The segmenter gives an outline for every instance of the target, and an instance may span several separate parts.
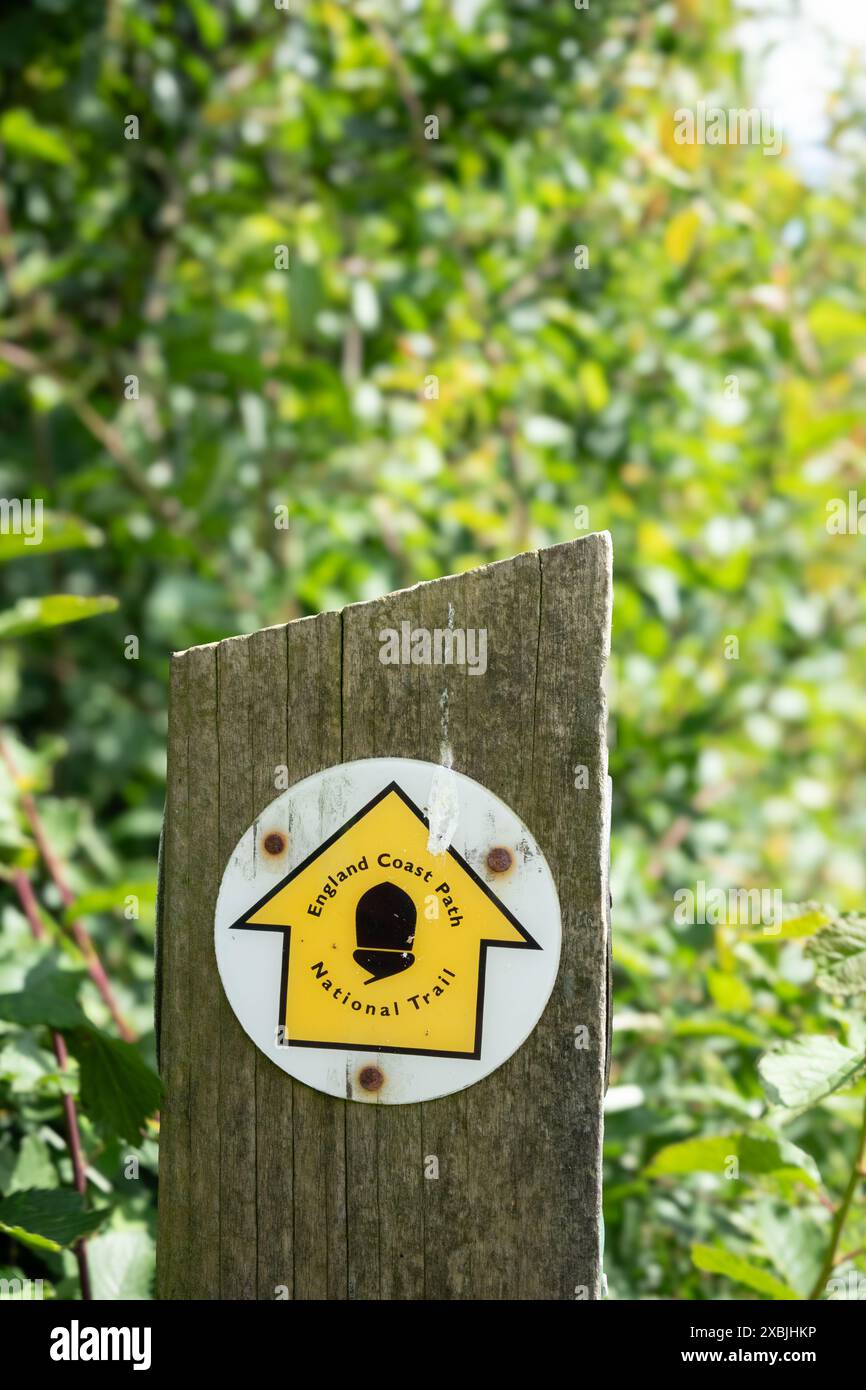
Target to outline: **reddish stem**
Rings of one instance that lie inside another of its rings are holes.
[[[86,1173],[75,1102],[71,1094],[64,1092],[62,1102],[76,1189],[86,1198]],[[28,877],[23,870],[14,870],[13,881],[34,939],[43,940],[45,934],[39,913],[38,904]],[[78,1266],[83,1301],[88,1301],[92,1298],[86,1242],[82,1237],[73,1247]],[[68,1068],[68,1055],[65,1040],[60,1032],[52,1030],[52,1045],[60,1072],[66,1072]]]
[[[74,904],[75,898],[67,881],[63,865],[51,846],[32,794],[21,789],[18,770],[13,757],[4,740],[0,737],[0,754],[19,792],[22,805],[46,868],[67,908]],[[107,975],[89,934],[81,921],[76,919],[69,922],[72,934],[84,957],[86,966],[122,1038],[128,1042],[135,1041],[135,1034],[122,1017]]]

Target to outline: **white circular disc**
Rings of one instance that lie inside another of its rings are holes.
[[[397,1104],[429,1100],[463,1089],[488,1075],[518,1049],[538,1022],[555,983],[561,947],[561,913],[552,874],[532,834],[510,808],[476,781],[455,771],[417,760],[387,758],[344,763],[309,777],[279,795],[240,839],[224,870],[215,913],[215,945],[219,973],[233,1012],[257,1047],[287,1073],[324,1093],[360,1101]]]

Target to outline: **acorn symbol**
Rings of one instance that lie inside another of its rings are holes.
[[[387,881],[374,886],[364,893],[358,902],[356,910],[356,938],[358,947],[353,954],[354,961],[371,975],[365,985],[399,973],[412,966],[415,958],[410,949],[415,937],[416,908],[408,894],[396,885]]]

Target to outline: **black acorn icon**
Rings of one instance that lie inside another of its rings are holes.
[[[356,910],[356,938],[358,947],[353,954],[354,961],[371,975],[365,985],[404,971],[413,964],[415,958],[410,949],[414,941],[416,922],[416,908],[408,894],[396,885],[386,881],[371,888],[360,898]]]

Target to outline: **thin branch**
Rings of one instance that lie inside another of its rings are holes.
[[[14,237],[4,193],[0,184],[0,257],[8,279],[12,276],[17,267],[14,246]]]
[[[44,375],[59,386],[70,406],[84,426],[105,449],[118,465],[132,487],[144,497],[162,521],[169,525],[184,520],[181,507],[175,499],[165,497],[151,485],[135,459],[128,451],[118,430],[98,413],[83,396],[50,365],[28,349],[14,342],[0,342],[0,358],[25,375]],[[13,230],[6,203],[0,187],[0,259],[10,281],[17,266]],[[62,327],[75,341],[78,337],[76,330],[63,316],[56,316],[56,327]]]
[[[866,1255],[866,1246],[863,1246],[850,1251],[843,1251],[836,1254],[834,1261],[834,1268],[841,1264],[851,1261]]]
[[[67,908],[73,907],[75,897],[67,880],[64,866],[51,845],[33,797],[21,787],[19,770],[5,740],[0,735],[0,755],[19,793],[22,807],[29,823],[45,866]],[[135,1034],[123,1018],[107,975],[91,938],[84,924],[76,917],[69,924],[73,936],[84,958],[86,966],[122,1038],[129,1042],[135,1041]]]
[[[44,375],[60,387],[68,404],[91,435],[102,445],[124,474],[128,482],[149,504],[165,524],[173,525],[184,520],[180,506],[175,499],[164,496],[150,484],[138,463],[129,452],[117,428],[102,417],[87,400],[78,396],[74,387],[58,374],[54,368],[29,350],[11,342],[0,340],[0,359],[26,375]]]
[[[68,1091],[63,1091],[62,1101],[76,1190],[85,1198],[87,1189],[86,1166],[80,1136],[75,1100]],[[12,877],[24,912],[34,939],[43,940],[45,934],[37,903],[28,875],[21,869],[14,871]],[[92,1296],[86,1240],[82,1237],[74,1246],[83,1300],[90,1301]],[[60,1073],[68,1071],[68,1055],[65,1040],[60,1032],[51,1029],[52,1044]]]
[[[846,1220],[860,1180],[866,1176],[866,1103],[864,1103],[863,1116],[854,1161],[846,1188],[835,1214],[831,1229],[830,1239],[823,1263],[809,1297],[810,1301],[818,1300],[825,1289],[837,1260],[838,1249]]]
[[[500,297],[500,308],[509,308],[541,289],[545,282],[561,272],[563,264],[563,256],[557,256],[551,258],[538,267],[528,272],[510,286]]]
[[[422,129],[425,114],[416,93],[412,74],[395,40],[384,24],[376,18],[358,15],[357,18],[385,51],[395,76],[400,95],[409,116],[412,144],[422,159],[430,161],[431,156],[430,144],[424,138]]]

